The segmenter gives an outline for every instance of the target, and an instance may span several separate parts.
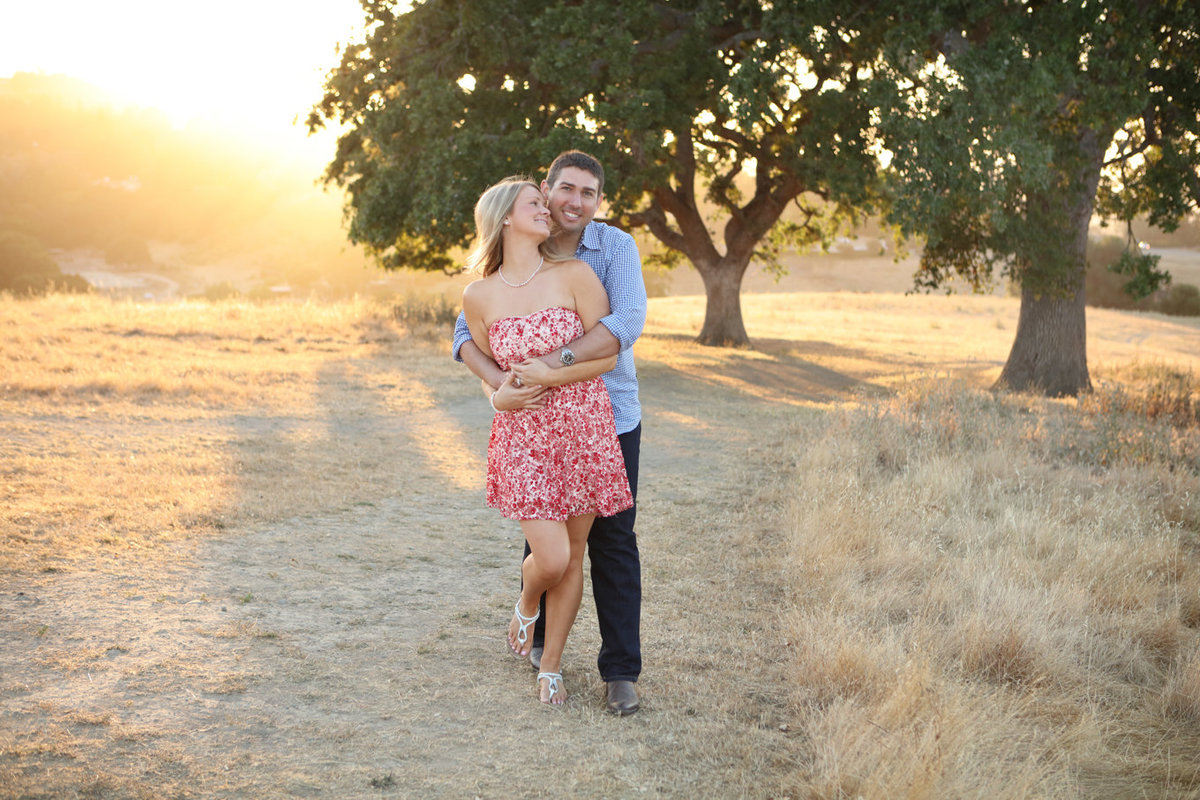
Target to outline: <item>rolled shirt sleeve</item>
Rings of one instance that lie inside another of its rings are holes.
[[[630,234],[608,224],[592,221],[585,230],[575,256],[593,268],[609,296],[610,314],[599,321],[619,340],[620,348],[615,368],[602,376],[610,395],[617,432],[626,433],[640,424],[641,412],[636,371],[632,347],[644,328],[648,304],[640,259],[635,242]]]
[[[460,310],[455,326],[452,349],[452,355],[455,361],[462,362],[460,351],[464,343],[472,339],[465,317],[465,313]]]
[[[647,311],[647,298],[639,255],[633,238],[621,231],[609,228],[611,238],[615,239],[605,272],[600,278],[609,296],[610,314],[599,321],[618,339],[622,351],[630,350],[644,329]],[[614,234],[623,234],[620,238]]]

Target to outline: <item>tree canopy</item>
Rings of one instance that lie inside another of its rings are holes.
[[[648,231],[665,247],[662,259],[690,261],[704,279],[709,302],[699,341],[710,344],[747,344],[738,293],[751,257],[776,265],[780,251],[829,240],[837,226],[883,201],[902,232],[924,243],[916,286],[933,290],[957,274],[980,288],[1001,275],[1013,279],[1023,291],[1017,335],[1000,383],[1068,395],[1088,388],[1083,287],[1087,231],[1094,212],[1126,221],[1140,215],[1168,231],[1198,202],[1198,5],[1180,0],[948,0],[765,2],[758,0],[618,0],[602,5],[563,0],[425,0],[400,14],[391,0],[367,0],[367,38],[346,47],[308,124],[345,126],[325,178],[347,188],[350,235],[391,267],[454,268],[446,252],[469,241],[473,201],[487,184],[513,172],[536,173],[564,148],[586,149],[605,162],[611,222]],[[1133,247],[1121,262],[1133,294],[1147,294],[1166,277]],[[881,184],[879,155],[883,146],[892,158]]]
[[[1083,286],[1087,235],[1093,212],[1127,222],[1144,213],[1153,225],[1171,231],[1200,201],[1200,93],[1196,72],[1200,47],[1200,6],[1180,0],[1053,0],[975,0],[954,2],[906,2],[888,34],[883,68],[892,80],[880,128],[892,153],[894,197],[890,216],[908,234],[926,239],[917,284],[933,289],[955,273],[980,286],[1000,272],[1020,284],[1023,301],[1016,339],[1000,381],[1005,386],[1071,395],[1090,387],[1086,358]],[[1141,255],[1132,240],[1121,265],[1134,296],[1148,294],[1166,278],[1153,256]]]
[[[839,225],[870,203],[878,165],[867,135],[870,113],[862,83],[876,48],[864,32],[870,3],[618,0],[603,4],[517,0],[425,0],[404,13],[383,1],[364,3],[369,31],[364,41],[347,46],[308,122],[313,129],[328,123],[347,126],[325,177],[347,188],[350,238],[367,246],[388,267],[453,268],[446,251],[470,240],[471,210],[480,190],[508,173],[537,173],[561,150],[578,147],[604,162],[610,221],[627,228],[644,228],[665,246],[664,260],[689,259],[704,279],[709,302],[700,341],[710,344],[747,344],[739,297],[741,280],[753,255],[774,264],[780,251],[828,240]]]

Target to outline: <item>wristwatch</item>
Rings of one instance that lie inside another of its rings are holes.
[[[568,347],[563,347],[560,356],[560,363],[564,366],[570,366],[574,364],[576,359],[575,355]]]

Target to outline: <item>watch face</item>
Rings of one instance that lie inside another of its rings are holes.
[[[563,347],[560,357],[561,363],[566,366],[570,366],[574,364],[575,360],[575,355],[570,349]]]

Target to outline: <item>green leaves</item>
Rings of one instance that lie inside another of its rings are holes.
[[[1133,252],[1127,249],[1114,264],[1108,267],[1113,273],[1130,278],[1123,285],[1124,290],[1134,301],[1144,299],[1170,282],[1170,275],[1158,268],[1160,256]]]
[[[889,33],[883,70],[890,79],[890,88],[876,87],[882,110],[880,130],[895,156],[891,217],[907,234],[927,237],[919,284],[933,289],[955,273],[977,285],[984,274],[998,267],[1037,293],[1073,292],[1081,282],[1080,225],[1085,232],[1093,204],[1100,214],[1127,220],[1143,214],[1168,231],[1197,206],[1200,169],[1200,98],[1195,79],[1198,10],[1193,3],[1121,1],[1099,4],[1079,0],[1031,5],[994,0],[986,3],[932,4],[928,10],[936,26],[920,26],[923,3],[903,4],[913,15]],[[1131,255],[1131,290],[1140,292],[1155,284],[1155,269]]]
[[[692,259],[732,257],[739,276],[756,245],[768,235],[790,201],[806,192],[832,201],[829,210],[872,201],[877,166],[864,135],[869,111],[858,88],[860,64],[871,59],[860,28],[844,22],[841,15],[860,16],[868,3],[764,3],[739,0],[625,0],[604,4],[515,0],[428,0],[399,15],[386,3],[365,3],[372,30],[365,41],[348,47],[309,123],[348,125],[326,177],[349,190],[350,237],[367,245],[390,265],[429,268],[449,266],[437,253],[468,242],[474,198],[489,184],[510,173],[539,173],[559,151],[575,146],[597,155],[609,170],[605,193],[612,222],[627,226],[648,225],[655,236]],[[816,214],[803,218],[812,231],[797,231],[797,222],[775,233],[775,242],[820,239],[826,226]],[[731,220],[720,248],[711,239],[707,217],[713,210]],[[700,196],[713,205],[702,210]]]

